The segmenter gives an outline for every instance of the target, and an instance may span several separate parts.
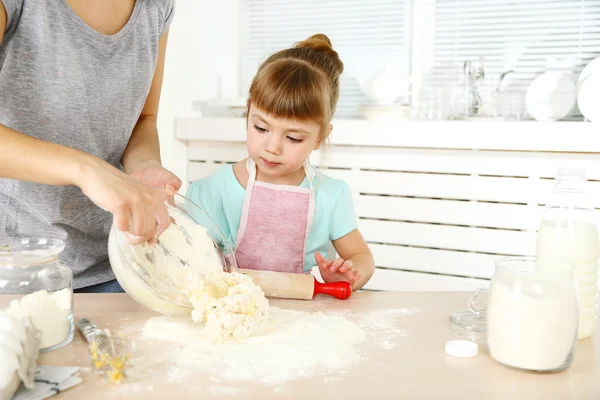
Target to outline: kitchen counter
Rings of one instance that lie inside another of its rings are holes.
[[[389,349],[382,348],[361,354],[361,361],[344,371],[291,381],[273,386],[231,380],[224,389],[222,382],[219,390],[215,390],[210,374],[204,372],[194,377],[194,390],[167,380],[168,371],[147,373],[133,366],[132,377],[121,386],[112,387],[89,370],[87,346],[78,331],[72,344],[61,349],[42,355],[38,363],[48,365],[75,365],[83,367],[83,383],[53,398],[60,400],[74,399],[139,398],[220,398],[233,397],[251,399],[283,397],[304,398],[376,398],[521,399],[600,399],[600,329],[593,338],[578,342],[573,366],[565,372],[550,374],[529,373],[510,369],[498,364],[481,348],[478,356],[470,359],[457,359],[444,354],[445,341],[459,337],[448,324],[448,316],[458,309],[465,308],[468,292],[356,292],[347,302],[319,296],[312,301],[294,301],[270,300],[273,306],[311,312],[316,311],[339,313],[347,309],[354,310],[348,316],[388,309],[410,309],[415,311],[396,321],[397,329],[407,332]],[[118,332],[122,330],[134,339],[145,321],[157,314],[142,307],[123,294],[86,294],[75,296],[75,318],[89,317],[100,326]],[[160,352],[161,348],[138,348],[133,354],[133,360],[146,352]]]

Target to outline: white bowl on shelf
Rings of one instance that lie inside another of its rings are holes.
[[[591,61],[584,67],[579,76],[577,84],[579,90],[585,80],[589,77],[595,74],[596,75],[600,74],[600,56]]]
[[[584,117],[588,120],[594,122],[600,122],[600,74],[596,73],[589,76],[580,83],[577,100],[579,109]]]
[[[535,78],[528,88],[525,99],[526,109],[533,118],[538,121],[553,121],[560,120],[575,114],[577,110],[577,90],[576,83],[572,77],[568,74],[556,71],[548,71]]]

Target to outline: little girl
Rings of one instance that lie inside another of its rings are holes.
[[[212,175],[193,182],[186,195],[189,199],[203,208],[216,222],[233,245],[239,268],[301,273],[308,272],[316,263],[325,282],[348,280],[355,290],[364,286],[374,272],[374,261],[369,248],[358,229],[351,195],[347,183],[325,176],[309,164],[309,156],[326,142],[332,129],[330,122],[335,111],[339,93],[339,77],[343,70],[343,65],[326,35],[317,34],[291,48],[274,53],[261,65],[251,85],[247,105],[247,145],[249,157],[232,166],[226,165]],[[340,257],[335,260],[327,260],[321,255],[327,253],[330,241]]]

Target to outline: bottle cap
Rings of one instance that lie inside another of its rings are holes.
[[[446,353],[454,357],[463,358],[468,358],[475,357],[478,353],[478,345],[472,341],[464,340],[451,340],[446,342],[445,349]]]
[[[579,168],[571,166],[566,166],[560,165],[557,170],[556,179],[559,180],[570,180],[568,181],[576,180],[585,181],[587,180],[584,168]]]

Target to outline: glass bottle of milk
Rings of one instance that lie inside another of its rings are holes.
[[[557,259],[569,262],[576,267],[576,277],[580,309],[580,316],[578,334],[578,339],[584,339],[590,337],[593,333],[597,324],[598,312],[598,261],[600,254],[600,245],[598,232],[592,200],[585,190],[586,176],[582,169],[561,168],[558,169],[556,179],[557,183],[544,211],[537,235],[536,253],[537,257]]]

